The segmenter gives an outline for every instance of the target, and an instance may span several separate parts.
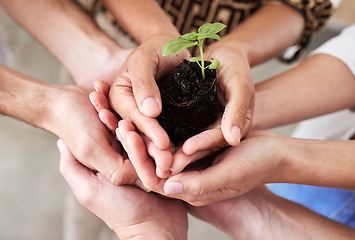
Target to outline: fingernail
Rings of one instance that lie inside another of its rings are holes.
[[[95,101],[89,96],[90,101],[95,108],[98,108],[98,105],[96,101]]]
[[[94,89],[98,92],[100,93],[101,92],[96,85],[96,83],[94,83]]]
[[[183,192],[184,188],[183,184],[179,182],[169,182],[164,185],[164,193],[168,195],[177,194],[179,194]]]
[[[102,123],[106,125],[107,125],[105,118],[102,117],[100,113],[99,116],[99,117]]]
[[[149,98],[145,99],[142,103],[142,113],[146,116],[151,116],[153,112],[154,113],[155,113],[157,108],[158,108],[158,104],[156,100],[153,98]]]
[[[231,129],[231,135],[239,142],[241,138],[241,129],[239,127],[235,126],[234,125]]]
[[[65,145],[62,139],[58,139],[57,143],[57,147],[60,153],[62,153],[65,147]]]
[[[119,141],[122,142],[122,136],[121,136],[119,128],[116,128],[115,133],[116,131],[116,135]]]

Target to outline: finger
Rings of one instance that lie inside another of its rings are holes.
[[[113,133],[115,133],[115,131],[118,125],[119,120],[115,114],[114,114],[110,111],[106,109],[104,109],[100,111],[98,115],[102,123],[104,123],[109,130]]]
[[[187,155],[191,155],[199,151],[208,150],[208,149],[216,151],[223,147],[227,146],[227,143],[226,143],[222,132],[220,128],[216,128],[212,129],[206,130],[190,138],[185,141],[182,147],[182,151]]]
[[[165,150],[162,150],[156,147],[154,143],[149,139],[143,135],[142,134],[142,139],[143,139],[147,148],[149,155],[154,159],[156,166],[156,175],[160,178],[165,178],[169,177],[171,173],[170,169],[172,165],[173,159],[173,154],[175,150],[175,148],[173,144],[172,145],[171,143],[169,148]]]
[[[132,125],[127,121],[119,121],[119,127],[117,130],[117,134],[128,155],[130,160],[134,166],[139,177],[143,183],[148,189],[153,190],[158,183],[158,179],[155,173],[155,166],[153,161],[148,154],[145,144],[142,138],[132,129]]]
[[[80,162],[85,164],[89,168],[95,170],[99,172],[103,175],[111,182],[116,185],[133,184],[138,178],[134,168],[132,164],[129,160],[124,159],[111,145],[109,141],[106,137],[104,137],[97,139],[91,139],[91,141],[86,143],[85,146],[78,145],[71,149],[70,150],[73,154]],[[97,143],[99,140],[100,144]]]
[[[171,169],[171,175],[176,175],[183,171],[188,165],[192,163],[200,160],[203,161],[203,158],[213,153],[215,151],[207,150],[199,151],[191,155],[187,155],[182,152],[180,148],[174,155],[173,158],[173,163]]]
[[[92,104],[95,108],[97,112],[102,111],[100,110],[107,109],[107,110],[111,109],[109,105],[109,103],[107,97],[102,94],[102,93],[95,91],[89,94],[89,98]]]
[[[94,87],[97,92],[101,93],[106,97],[108,97],[108,94],[110,89],[110,85],[104,81],[99,80],[94,82]]]
[[[201,171],[195,171],[183,172],[168,179],[164,186],[164,192],[167,196],[180,199],[196,206],[200,206],[222,200],[232,196],[236,196],[242,193],[242,189],[232,188],[228,188],[230,182],[234,181],[233,177],[235,173],[233,171],[230,167],[224,167],[223,164],[217,164]]]
[[[166,178],[170,176],[170,169],[172,164],[173,158],[172,154],[175,149],[174,148],[173,144],[170,144],[170,148],[166,149],[167,150],[162,150],[156,147],[154,143],[148,138],[143,135],[141,136],[146,146],[148,153],[154,160],[156,164],[156,175],[160,178]],[[119,122],[119,129],[124,132],[126,132],[122,134],[124,134],[130,131],[136,131],[134,126],[130,122],[123,120]]]
[[[142,114],[148,117],[155,118],[161,113],[162,105],[161,101],[160,92],[155,80],[156,72],[158,68],[158,57],[144,54],[138,54],[141,52],[137,50],[136,54],[132,54],[129,59],[128,64],[127,70],[130,77],[132,83],[133,95],[136,100],[138,107]]]
[[[228,80],[223,87],[225,98],[227,102],[223,115],[221,123],[221,128],[225,139],[230,145],[235,146],[239,144],[242,137],[246,136],[247,133],[251,124],[254,107],[254,85],[247,80],[240,80],[240,78],[244,78],[244,76],[235,75],[233,78],[226,78],[230,80]],[[247,79],[249,77],[245,77]]]
[[[130,121],[136,126],[138,130],[152,140],[156,146],[160,149],[167,149],[170,143],[170,139],[165,131],[160,125],[157,120],[143,115],[139,110],[137,106],[136,100],[134,98],[130,84],[130,79],[124,73],[114,84],[111,88],[109,95],[109,100],[112,107],[122,118]]]
[[[171,169],[173,175],[180,173],[187,165],[191,163],[201,159],[210,154],[217,151],[226,146],[227,146],[220,128],[210,129],[205,131],[186,140],[181,149],[180,149],[174,154],[173,163]]]

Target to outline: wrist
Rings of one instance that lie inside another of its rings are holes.
[[[0,76],[2,80],[2,88],[0,88],[0,113],[16,118],[34,126],[46,129],[46,128],[52,117],[52,108],[55,97],[53,93],[55,90],[55,86],[29,77],[2,66],[0,66]]]
[[[127,49],[124,49],[110,39],[107,39],[98,37],[97,39],[86,39],[86,41],[82,41],[81,47],[76,48],[68,55],[65,58],[62,62],[65,67],[71,75],[78,86],[86,89],[93,90],[93,82],[99,79],[108,82],[112,82],[116,76],[120,67],[124,61],[126,56],[122,53]]]
[[[146,226],[143,222],[142,224],[131,226],[129,229],[120,227],[121,228],[114,229],[114,231],[118,237],[119,239],[126,240],[154,240],[158,239],[165,240],[187,240],[187,231],[186,233],[182,233],[174,230],[170,231],[168,231],[162,226]]]
[[[262,184],[271,183],[289,182],[291,176],[294,172],[294,162],[292,158],[292,154],[296,154],[293,152],[292,138],[287,137],[275,134],[272,134],[269,142],[271,143],[270,148],[270,152],[272,152],[270,159],[274,159],[275,165],[263,180]]]

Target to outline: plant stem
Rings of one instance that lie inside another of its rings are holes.
[[[200,40],[198,45],[200,50],[201,62],[202,78],[204,81],[205,77],[205,73],[204,62],[203,47],[203,41],[205,39],[203,39],[201,40]]]

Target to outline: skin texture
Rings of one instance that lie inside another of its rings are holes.
[[[187,213],[185,207],[181,201],[177,200],[164,199],[152,193],[147,193],[142,190],[132,186],[116,186],[110,183],[104,176],[99,173],[95,174],[79,163],[69,151],[65,144],[60,140],[57,145],[61,151],[61,157],[60,170],[80,202],[90,210],[105,221],[111,229],[115,231],[117,235],[120,239],[187,239]]]
[[[338,169],[339,166],[347,166],[347,169],[353,169],[351,157],[352,153],[352,142],[324,142],[288,139],[266,132],[255,132],[250,135],[236,147],[229,148],[215,159],[213,166],[201,171],[179,172],[190,162],[180,158],[178,163],[174,160],[172,172],[177,173],[164,183],[164,189],[161,188],[162,181],[154,174],[154,163],[146,156],[141,162],[131,159],[137,170],[138,175],[146,187],[155,191],[167,194],[171,197],[178,198],[198,206],[208,204],[240,195],[261,184],[272,182],[287,182],[353,189],[351,174],[346,170]],[[269,96],[273,100],[273,104],[269,106],[269,101],[260,101],[256,105],[256,112],[263,111],[263,118],[267,124],[271,123],[275,126],[279,123],[284,123],[285,119],[299,119],[307,118],[311,114],[322,113],[331,110],[339,110],[345,107],[353,107],[355,103],[353,93],[355,89],[354,77],[345,64],[337,59],[328,55],[316,54],[289,71],[257,85],[257,94],[265,99]],[[126,125],[126,133],[137,138],[133,133],[134,127],[129,127],[129,121]],[[337,85],[337,92],[333,94],[335,98],[326,98]],[[339,86],[338,79],[335,74],[341,75],[343,85]],[[290,91],[285,94],[285,89],[296,89],[292,85],[298,85],[297,91]],[[339,153],[345,153],[341,155],[342,163],[333,160],[339,158]],[[327,177],[331,171],[335,172],[332,178]],[[100,101],[105,102],[105,97],[102,93]],[[303,109],[297,113],[289,109]],[[200,137],[200,142],[204,145],[204,139]],[[299,169],[307,169],[300,173]],[[120,136],[124,143],[125,138]],[[307,80],[308,84],[302,84]],[[313,82],[308,79],[315,79]],[[283,103],[290,103],[290,106]],[[264,112],[266,108],[269,112]],[[216,177],[220,181],[215,181]],[[308,94],[311,90],[312,94]]]
[[[60,139],[57,144],[61,154],[60,170],[80,202],[107,223],[110,228],[114,230],[120,239],[187,239],[187,211],[194,216],[209,223],[224,232],[233,239],[241,240],[248,239],[308,239],[352,239],[355,235],[355,231],[352,229],[321,216],[299,205],[274,195],[263,186],[258,187],[241,196],[201,207],[194,207],[190,205],[184,205],[177,200],[163,199],[150,193],[146,193],[139,189],[128,186],[115,186],[110,183],[100,174],[94,174],[78,162]]]
[[[279,54],[289,46],[296,42],[302,30],[303,24],[303,17],[297,12],[285,5],[266,4],[242,24],[229,34],[219,43],[213,44],[206,51],[206,59],[213,57],[218,58],[222,64],[219,75],[221,88],[220,97],[222,105],[226,107],[223,117],[214,130],[206,133],[208,140],[202,149],[191,148],[191,144],[182,147],[182,152],[189,155],[200,151],[199,156],[226,145],[238,145],[241,137],[245,137],[251,126],[254,107],[254,86],[251,78],[250,67],[266,60]],[[114,1],[106,0],[106,4],[118,21],[141,45],[127,60],[124,69],[120,73],[112,87],[109,94],[110,105],[122,118],[130,121],[161,150],[165,150],[171,145],[157,121],[148,120],[157,117],[161,110],[161,99],[155,81],[160,79],[162,69],[170,70],[176,65],[189,54],[185,51],[178,55],[162,58],[161,49],[167,41],[179,35],[174,27],[166,25],[166,18],[157,4],[148,5],[148,1]],[[143,28],[147,25],[155,26],[150,32]],[[153,11],[153,17],[143,17]],[[141,18],[145,18],[145,25],[140,24]],[[142,7],[147,7],[148,11],[139,11]],[[157,161],[157,167],[166,171]],[[217,138],[221,141],[210,141]],[[241,65],[238,69],[233,67]],[[124,106],[121,102],[127,102]],[[149,53],[150,58],[146,59]],[[261,27],[260,22],[264,22]]]
[[[62,87],[47,84],[22,75],[5,68],[0,69],[2,77],[1,82],[2,87],[0,91],[1,107],[1,113],[17,118],[35,126],[48,130],[63,139],[76,157],[85,165],[100,172],[115,184],[128,183],[134,183],[137,178],[135,172],[131,167],[127,167],[127,173],[115,172],[121,167],[121,163],[127,165],[123,156],[116,152],[118,144],[110,145],[115,137],[97,119],[97,114],[88,101],[88,90],[93,90],[93,81],[100,79],[111,84],[118,73],[120,67],[132,50],[122,48],[97,26],[85,12],[73,2],[68,0],[50,1],[41,0],[37,1],[0,1],[3,8],[20,24],[27,30],[55,56],[66,68],[79,88],[70,86]],[[103,153],[107,153],[105,158],[102,158]],[[72,49],[64,52],[63,49]],[[91,139],[100,139],[95,142]]]
[[[99,171],[103,174],[115,184],[134,184],[137,179],[137,175],[130,161],[126,161],[124,153],[112,134],[97,117],[97,113],[88,99],[88,92],[76,86],[57,86],[45,83],[31,78],[4,67],[0,66],[1,83],[0,96],[0,113],[11,116],[53,133],[67,142],[68,146],[76,157],[85,165],[90,168]]]

